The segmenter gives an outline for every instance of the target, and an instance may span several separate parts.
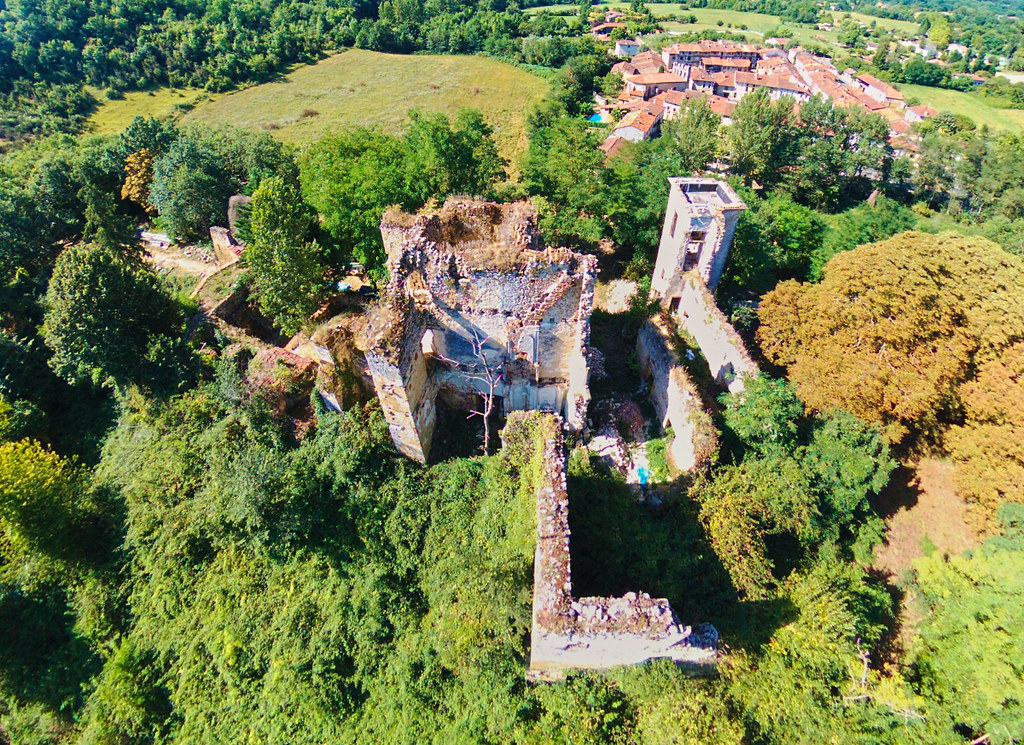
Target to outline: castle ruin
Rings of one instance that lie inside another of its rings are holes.
[[[385,214],[381,226],[390,278],[383,301],[371,312],[361,345],[397,449],[418,462],[427,461],[437,421],[438,397],[451,407],[487,415],[523,410],[545,410],[561,414],[571,432],[583,430],[590,397],[588,387],[589,326],[596,275],[596,259],[564,249],[541,249],[535,209],[528,203],[499,204],[453,197],[440,208],[410,215],[394,209]]]
[[[393,208],[380,223],[391,278],[381,301],[368,313],[359,344],[397,449],[409,458],[426,463],[438,421],[438,402],[485,416],[492,413],[508,418],[507,428],[528,427],[544,442],[542,469],[536,483],[537,517],[530,669],[527,677],[534,681],[556,680],[572,669],[601,669],[664,657],[699,669],[717,662],[717,632],[710,626],[680,625],[668,601],[637,592],[618,597],[573,597],[564,433],[584,434],[589,403],[590,318],[597,270],[595,258],[563,249],[541,248],[535,209],[528,203],[500,204],[455,197],[413,216]],[[719,385],[736,392],[757,369],[739,337],[715,303],[712,291],[720,279],[743,203],[727,184],[711,179],[673,178],[651,292],[662,304],[662,314],[643,325],[636,347],[642,371],[652,380],[651,397],[660,426],[676,433],[670,451],[678,468],[687,471],[711,461],[716,445],[714,425],[677,349],[682,329],[695,340]]]

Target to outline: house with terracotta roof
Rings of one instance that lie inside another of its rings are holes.
[[[885,108],[877,113],[885,119],[889,127],[890,135],[895,137],[909,134],[911,131],[911,125],[904,120],[900,113],[890,108]]]
[[[633,39],[620,39],[615,42],[613,53],[615,57],[631,57],[639,53],[640,48],[640,44],[639,40]]]
[[[623,139],[636,142],[650,139],[660,133],[660,125],[663,118],[664,110],[662,106],[655,102],[650,102],[645,108],[626,113],[613,129],[612,136],[619,137]]]
[[[614,64],[611,69],[611,72],[618,73],[623,76],[623,78],[634,75],[641,74],[641,71],[630,61],[621,61]]]
[[[714,83],[714,95],[720,96],[731,100],[740,98],[737,87],[736,76],[750,73],[729,73],[723,72],[712,75]]]
[[[647,50],[634,56],[630,61],[637,69],[637,74],[647,74],[665,72],[666,68],[661,57],[658,53],[651,50]]]
[[[606,161],[610,160],[617,155],[628,140],[622,137],[613,134],[606,138],[599,147],[605,154]]]
[[[667,69],[675,71],[677,67],[699,65],[705,57],[715,57],[723,59],[746,60],[753,66],[761,56],[761,49],[755,45],[721,41],[703,40],[695,43],[680,43],[669,45],[662,50],[662,58]]]
[[[893,105],[902,107],[906,103],[903,94],[898,90],[889,84],[867,73],[861,73],[856,78],[858,86],[864,94],[873,99],[886,105]]]
[[[674,73],[655,73],[631,76],[626,78],[626,89],[630,94],[640,95],[645,101],[663,92],[670,90],[685,90],[688,86],[688,82]]]
[[[713,75],[703,70],[702,68],[694,66],[683,68],[686,73],[685,78],[688,82],[688,90],[692,90],[707,95],[713,95],[715,91],[715,79]]]
[[[911,139],[904,137],[890,137],[888,141],[893,150],[894,154],[898,156],[908,157],[912,159],[916,158],[920,151],[920,146]]]
[[[652,100],[662,106],[664,111],[663,120],[669,120],[675,117],[682,109],[686,108],[695,101],[702,99],[708,102],[709,108],[715,113],[722,117],[723,124],[731,124],[731,116],[735,108],[735,104],[722,97],[695,90],[669,91],[659,95]]]
[[[597,24],[591,27],[591,32],[593,36],[599,40],[606,41],[610,41],[610,33],[617,28],[625,28],[627,24],[620,22],[614,22],[610,23],[603,23]]]
[[[754,73],[737,72],[735,76],[736,98],[741,98],[759,88],[766,88],[772,101],[778,100],[784,96],[789,96],[800,102],[809,100],[811,95],[808,87],[789,76],[777,75],[758,75]]]
[[[919,105],[906,108],[904,112],[904,118],[909,123],[915,123],[923,121],[934,116],[939,112],[937,110],[927,105]]]

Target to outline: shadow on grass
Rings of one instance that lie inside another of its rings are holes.
[[[796,609],[788,599],[750,601],[739,598],[726,570],[710,545],[699,519],[699,505],[685,494],[671,497],[655,509],[638,503],[625,483],[582,466],[571,469],[568,481],[573,591],[574,596],[611,596],[640,591],[668,599],[683,624],[711,622],[719,629],[727,646],[755,651],[761,648],[780,626],[796,618]]]

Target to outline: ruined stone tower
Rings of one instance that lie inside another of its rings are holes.
[[[535,209],[529,203],[499,204],[453,197],[440,208],[411,215],[395,210],[384,215],[381,228],[391,278],[381,302],[372,312],[361,344],[396,447],[405,455],[422,463],[427,459],[437,420],[436,400],[441,396],[451,407],[474,410],[483,396],[492,396],[499,414],[519,410],[547,410],[561,415],[571,431],[583,428],[589,401],[587,357],[597,260],[562,249],[541,250]]]
[[[703,279],[708,288],[714,291],[723,271],[739,215],[746,207],[732,188],[725,182],[707,178],[669,178],[670,189],[665,220],[651,286],[653,295],[672,307],[674,298],[679,296],[684,274],[695,270]]]

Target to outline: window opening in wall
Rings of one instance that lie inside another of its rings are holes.
[[[670,229],[670,236],[674,237],[674,234],[676,229],[678,218],[678,213],[674,213]]]
[[[671,312],[677,311],[679,307],[681,298],[677,296],[676,297],[672,297],[669,304],[669,308]]]

